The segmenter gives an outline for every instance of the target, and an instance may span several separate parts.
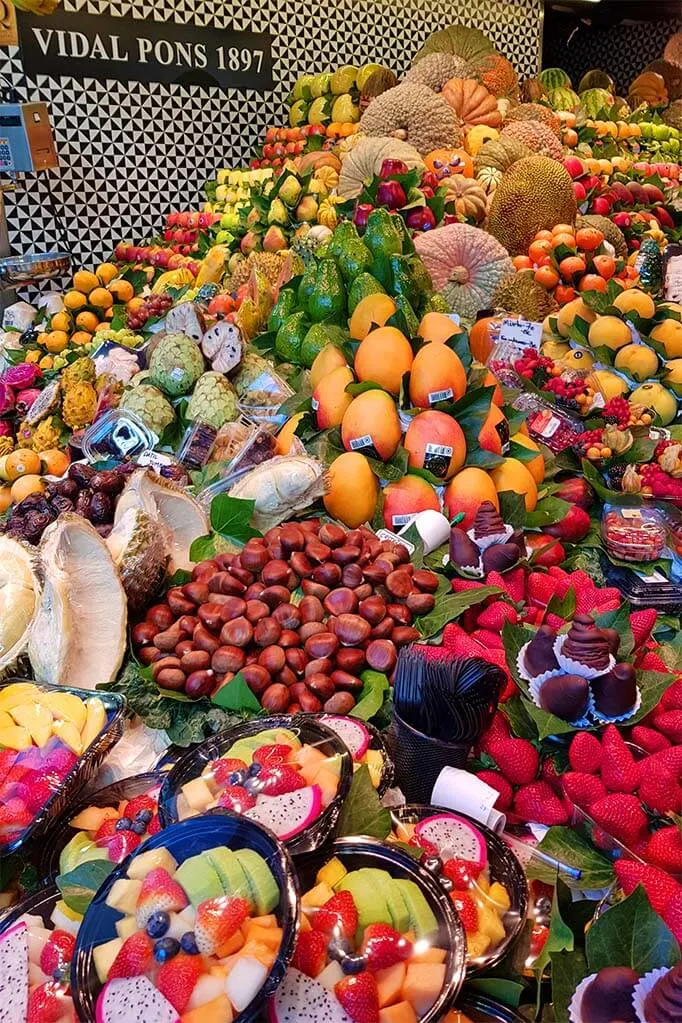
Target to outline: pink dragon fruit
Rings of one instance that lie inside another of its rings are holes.
[[[10,386],[0,380],[0,417],[9,414],[14,409],[15,399],[14,392]]]
[[[42,376],[42,371],[36,364],[23,362],[9,368],[4,371],[0,377],[0,382],[8,385],[14,388],[21,389],[32,387]]]
[[[18,392],[16,396],[16,405],[17,411],[21,414],[25,414],[39,395],[41,393],[39,389],[34,387],[29,387]]]
[[[13,437],[13,432],[12,423],[9,421],[0,419],[0,437]]]

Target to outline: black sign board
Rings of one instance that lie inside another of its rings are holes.
[[[18,18],[21,53],[25,73],[30,77],[39,74],[70,77],[215,86],[222,89],[249,89],[264,92],[273,90],[271,36],[267,33],[228,31],[209,26],[94,15],[59,10],[47,18],[20,11]]]

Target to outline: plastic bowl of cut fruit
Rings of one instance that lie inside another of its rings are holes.
[[[72,977],[76,1007],[81,1019],[103,1023],[248,1023],[256,1019],[264,1003],[283,978],[295,945],[299,904],[290,858],[273,836],[249,820],[224,810],[174,825],[149,839],[113,872],[99,890],[86,913],[78,935]]]
[[[11,681],[0,685],[0,840],[0,855],[6,855],[19,849],[30,836],[35,837],[48,821],[59,815],[83,786],[92,779],[100,763],[122,734],[125,698],[113,693],[93,693],[72,688],[20,681]]]
[[[371,724],[351,716],[335,715],[324,713],[315,715],[315,719],[332,729],[342,739],[352,756],[354,773],[362,766],[367,767],[373,786],[382,797],[394,781],[394,766],[380,732]]]
[[[2,980],[0,1019],[9,1023],[48,1023],[71,1023],[75,1018],[70,986],[70,971],[78,923],[71,920],[56,888],[51,886],[31,896],[15,907],[2,921],[0,928],[0,976]]]
[[[313,851],[326,840],[335,824],[352,779],[352,759],[347,747],[331,728],[304,715],[256,719],[213,737],[190,752],[171,769],[163,783],[159,803],[161,824],[189,818],[215,808],[228,809],[264,825],[295,854]]]
[[[420,863],[439,883],[450,899],[465,929],[467,944],[467,974],[490,967],[499,961],[522,930],[528,910],[528,883],[521,865],[504,841],[488,828],[464,815],[429,806],[410,805],[390,810],[394,823],[392,840],[404,843],[422,850]]]
[[[65,875],[87,861],[104,860],[114,864],[120,863],[147,838],[161,830],[158,814],[158,799],[163,777],[158,773],[150,772],[121,780],[94,792],[64,814],[51,830],[49,843],[44,851],[41,863],[42,876],[49,877],[58,874]]]
[[[436,880],[407,853],[371,839],[338,839],[327,854],[316,853],[297,862],[302,887],[300,930],[292,962],[283,981],[268,1004],[269,1023],[433,1023],[442,1020],[455,999],[464,978],[466,947],[463,929],[449,899]]]

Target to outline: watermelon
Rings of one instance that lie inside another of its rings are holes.
[[[563,87],[549,91],[548,99],[552,108],[557,111],[568,111],[572,112],[578,109],[580,105],[580,97],[572,89]]]
[[[591,69],[581,79],[578,89],[579,93],[595,88],[608,90],[611,94],[615,92],[615,85],[614,81],[610,75],[604,71],[599,69]]]
[[[597,118],[601,112],[610,110],[614,102],[614,98],[612,94],[603,89],[599,89],[595,88],[586,90],[580,94],[580,104],[587,117],[593,118]]]
[[[572,88],[571,80],[569,76],[563,69],[557,68],[551,68],[541,71],[538,77],[544,89],[550,91],[560,88]]]

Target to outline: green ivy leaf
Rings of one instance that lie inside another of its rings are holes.
[[[572,506],[570,503],[556,497],[548,496],[539,501],[534,511],[526,513],[526,526],[529,528],[542,528],[560,521],[567,515]]]
[[[572,952],[574,948],[574,935],[561,916],[558,900],[558,885],[554,890],[552,904],[549,932],[540,954],[533,964],[533,972],[536,978],[538,987],[537,998],[539,1007],[541,995],[541,981],[543,972],[553,953]]]
[[[388,677],[384,674],[373,670],[367,670],[361,673],[360,677],[363,682],[363,688],[358,701],[349,714],[365,721],[371,720],[382,708],[389,689]]]
[[[459,593],[450,592],[445,594],[437,601],[432,612],[416,620],[415,625],[421,635],[422,639],[431,639],[437,637],[442,631],[446,625],[453,621],[469,608],[484,601],[489,597],[501,593],[500,588],[493,586],[483,586],[478,589],[467,590]]]
[[[342,807],[337,827],[337,837],[356,836],[368,836],[384,841],[392,831],[392,819],[389,811],[382,806],[379,796],[373,786],[367,765],[362,765],[354,774],[348,795]]]
[[[577,986],[588,974],[586,959],[582,950],[552,952],[550,956],[552,992],[552,1001],[555,1019],[561,1021],[569,1019],[569,1006]]]
[[[72,910],[81,915],[85,913],[97,891],[115,867],[117,865],[109,860],[97,859],[83,862],[73,870],[57,877],[56,882],[65,903]]]
[[[500,705],[500,710],[508,720],[511,726],[515,737],[522,738],[530,741],[534,741],[538,739],[537,728],[528,713],[526,703],[520,695],[515,695]]]
[[[631,968],[641,975],[657,967],[671,967],[680,961],[680,948],[675,938],[661,918],[652,908],[643,888],[639,884],[633,893],[594,921],[587,934],[586,945],[587,958],[590,974],[608,966],[622,966]]]
[[[564,883],[574,891],[599,890],[609,887],[613,883],[614,875],[612,863],[598,852],[594,848],[577,830],[567,827],[551,827],[538,845],[538,849],[562,863],[581,871],[580,878],[574,878],[533,857],[527,868],[527,876],[552,884],[556,883],[558,873]]]
[[[499,494],[500,512],[503,521],[515,528],[522,528],[526,523],[527,513],[526,513],[524,496],[513,491],[504,491]]]
[[[255,501],[247,501],[231,497],[226,494],[218,494],[211,503],[210,515],[211,527],[215,532],[237,544],[245,544],[249,539],[263,535],[250,525],[255,507]]]

